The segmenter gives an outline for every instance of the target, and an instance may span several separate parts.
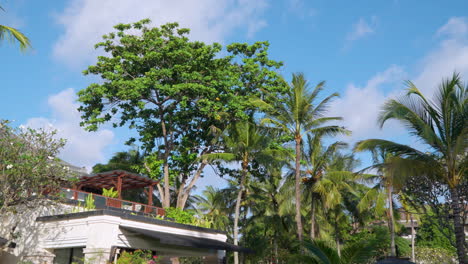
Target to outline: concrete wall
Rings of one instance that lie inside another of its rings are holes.
[[[77,211],[72,205],[57,204],[39,205],[35,207],[28,207],[18,208],[17,213],[12,213],[0,217],[0,236],[12,240],[17,243],[17,247],[0,255],[0,264],[16,263],[21,260],[39,264],[52,264],[54,257],[54,249],[83,247],[85,258],[89,263],[104,264],[109,260],[112,246],[128,248],[155,250],[162,256],[162,263],[171,263],[171,258],[178,256],[204,256],[207,263],[218,263],[224,255],[224,251],[181,247],[161,244],[160,242],[121,230],[118,226],[124,226],[187,236],[206,238],[222,241],[227,241],[226,235],[219,233],[206,232],[141,222],[121,218],[117,216],[103,215],[88,216],[83,218],[45,222],[36,222],[36,217],[69,213]]]
[[[42,224],[35,221],[37,217],[51,215],[67,213],[71,212],[73,210],[73,206],[48,201],[37,201],[29,204],[15,207],[8,213],[0,217],[0,236],[12,241],[17,244],[16,248],[7,250],[0,255],[0,263],[15,263],[21,261],[33,260],[38,259],[42,260],[52,258],[54,255],[40,246],[40,240],[44,234],[41,228]],[[16,262],[11,262],[14,257]]]

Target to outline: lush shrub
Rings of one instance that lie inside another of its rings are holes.
[[[437,219],[433,219],[437,216],[431,213],[427,215],[423,215],[421,218],[420,225],[417,231],[416,242],[416,246],[418,247],[437,248],[441,248],[449,251],[455,253],[456,249],[452,245],[452,244],[445,234],[449,234],[452,241],[455,241],[455,236],[452,229],[451,231],[447,228],[441,228],[439,224]]]
[[[456,264],[457,262],[455,253],[449,250],[441,248],[420,247],[416,247],[415,251],[416,255],[416,262],[419,264]]]
[[[188,211],[185,211],[181,209],[177,208],[169,207],[171,208],[165,208],[165,215],[166,217],[174,220],[175,222],[183,224],[192,224],[194,221],[194,214]]]
[[[158,264],[159,262],[159,257],[154,255],[153,255],[151,251],[143,250],[137,250],[133,252],[130,252],[124,251],[120,256],[117,261],[117,264]]]
[[[346,243],[353,243],[361,241],[369,241],[374,240],[379,236],[379,245],[377,246],[378,256],[385,256],[389,254],[391,241],[389,229],[385,226],[377,226],[369,229],[364,229],[359,232],[354,234],[347,237]],[[398,256],[404,256],[409,257],[411,253],[410,241],[407,240],[396,235],[395,241],[397,248],[397,252]]]
[[[117,198],[119,195],[118,191],[113,189],[115,188],[113,187],[109,189],[107,189],[103,188],[102,191],[102,195],[108,197],[113,198]]]
[[[196,217],[193,212],[188,210],[184,210],[177,208],[169,207],[171,208],[165,208],[165,220],[169,220],[178,223],[192,225],[202,227],[209,228],[212,226],[213,222],[205,219],[201,219]]]

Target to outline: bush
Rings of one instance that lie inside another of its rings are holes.
[[[416,255],[416,262],[419,264],[456,264],[457,262],[455,253],[449,250],[441,248],[420,247],[416,247],[415,251]]]
[[[445,228],[441,228],[441,227],[437,220],[431,219],[436,217],[432,212],[427,215],[423,215],[421,218],[421,223],[419,228],[417,232],[416,241],[416,247],[435,248],[440,248],[454,253],[456,252],[456,248],[452,246],[451,242],[442,232],[449,234],[453,243],[455,240],[455,236],[452,229]]]
[[[137,250],[133,252],[130,252],[124,251],[120,256],[117,261],[117,264],[158,264],[159,262],[159,257],[157,256],[153,256],[152,252],[147,250]]]

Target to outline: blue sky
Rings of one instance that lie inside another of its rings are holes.
[[[104,162],[116,151],[126,149],[123,143],[129,134],[128,130],[105,127],[96,133],[87,133],[80,128],[75,93],[97,79],[83,76],[81,72],[94,61],[99,52],[94,51],[93,45],[118,22],[131,22],[150,17],[156,25],[177,20],[181,25],[192,29],[192,38],[209,42],[215,41],[225,43],[269,40],[272,57],[285,63],[283,73],[288,77],[294,72],[303,71],[312,84],[322,80],[327,80],[327,93],[338,91],[341,95],[331,109],[332,114],[345,117],[344,124],[354,132],[353,136],[342,139],[349,142],[372,137],[393,139],[406,143],[415,144],[399,125],[391,123],[382,131],[376,125],[375,119],[380,106],[385,100],[402,92],[404,88],[403,80],[411,79],[425,92],[431,94],[439,81],[456,70],[468,77],[468,20],[465,16],[468,5],[466,1],[402,1],[317,1],[295,0],[173,0],[51,0],[43,1],[21,0],[4,0],[0,2],[6,11],[0,14],[0,23],[17,27],[31,39],[33,50],[22,55],[15,46],[3,42],[0,47],[1,101],[0,108],[1,118],[15,120],[15,124],[36,127],[49,126],[58,129],[61,136],[70,140],[62,154],[63,158],[74,164],[89,167],[98,162]],[[215,181],[211,176],[204,183]]]

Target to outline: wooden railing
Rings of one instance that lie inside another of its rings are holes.
[[[96,208],[100,209],[106,207],[104,206],[122,209],[131,211],[157,215],[164,216],[166,211],[162,208],[153,206],[146,204],[131,201],[108,197],[92,193],[79,190],[62,188],[62,193],[64,193],[66,198],[83,202],[84,203],[88,195],[92,195],[93,197]]]

